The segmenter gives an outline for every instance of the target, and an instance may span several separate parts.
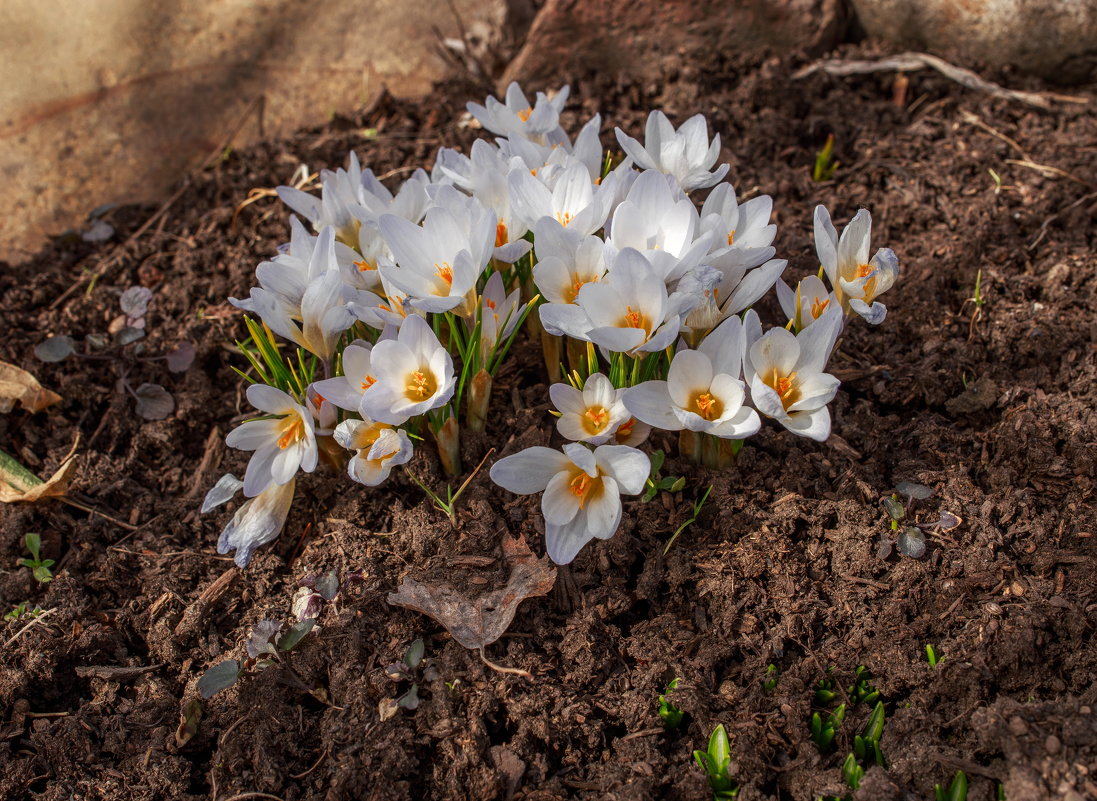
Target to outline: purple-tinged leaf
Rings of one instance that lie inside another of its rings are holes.
[[[136,410],[138,415],[147,420],[162,420],[171,415],[175,408],[175,402],[171,395],[161,385],[145,383],[139,386],[135,391],[137,398]]]

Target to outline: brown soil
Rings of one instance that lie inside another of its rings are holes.
[[[687,476],[686,491],[630,504],[620,533],[583,551],[554,595],[524,602],[507,636],[486,650],[492,661],[531,672],[534,680],[493,672],[427,617],[385,603],[401,578],[446,579],[474,594],[506,581],[499,540],[509,529],[543,551],[536,497],[517,499],[477,475],[453,526],[404,475],[371,492],[326,472],[304,477],[286,531],[241,573],[213,548],[228,512],[198,517],[202,495],[223,471],[241,472],[246,455],[224,449],[222,436],[247,410],[226,343],[242,334],[241,318],[225,301],[248,291],[255,264],[286,236],[286,211],[269,198],[230,218],[250,189],[283,183],[301,159],[314,168],[341,164],[352,146],[379,174],[431,163],[438,145],[468,146],[474,133],[458,125],[461,106],[483,90],[451,85],[421,103],[385,102],[358,117],[239,153],[189,178],[176,202],[131,244],[119,245],[157,209],[137,206],[113,212],[117,241],[101,247],[59,239],[28,264],[0,275],[5,332],[0,357],[30,370],[65,400],[45,413],[0,416],[0,443],[41,475],[49,475],[80,436],[77,490],[98,508],[139,527],[135,533],[57,502],[0,509],[0,599],[4,611],[25,600],[52,611],[27,629],[28,618],[0,625],[0,797],[7,799],[296,799],[705,799],[712,796],[690,756],[718,722],[728,729],[742,799],[807,799],[843,791],[839,767],[869,710],[852,708],[832,754],[820,756],[807,731],[815,685],[829,671],[841,688],[865,664],[887,702],[886,771],[871,770],[857,799],[927,798],[959,768],[969,775],[972,799],[991,799],[1002,781],[1008,799],[1097,798],[1097,654],[1092,640],[1097,600],[1093,489],[1097,444],[1095,239],[1097,123],[1090,104],[1045,112],[964,90],[934,74],[912,74],[907,109],[892,103],[892,75],[791,80],[802,57],[764,60],[711,55],[709,63],[662,85],[638,86],[604,77],[575,82],[567,124],[602,110],[609,145],[614,124],[639,132],[647,109],[659,106],[678,119],[702,110],[723,139],[739,193],[770,192],[779,214],[778,250],[796,277],[816,268],[810,234],[812,208],[825,202],[841,224],[862,204],[874,212],[874,243],[895,248],[905,268],[882,327],[852,326],[836,366],[845,383],[833,407],[835,437],[820,446],[768,426],[745,446],[736,471],[716,475],[669,457],[665,472]],[[259,618],[285,618],[298,581],[325,568],[364,571],[292,657],[303,682],[326,691],[330,707],[298,688],[280,668],[249,677],[207,702],[195,736],[180,747],[175,732],[201,673],[224,658],[242,656],[245,634]],[[161,423],[137,418],[110,362],[37,363],[31,349],[47,335],[103,333],[115,315],[120,291],[139,282],[152,288],[149,352],[163,352],[184,337],[199,347],[194,368],[174,377],[158,362],[130,364],[129,381],[162,383],[175,395],[177,411]],[[483,436],[465,438],[465,463],[553,439],[543,374],[533,356],[518,356],[497,381],[495,415]],[[910,510],[919,522],[949,511],[964,520],[954,531],[931,533],[925,559],[876,555],[888,523],[880,499],[900,481],[920,482],[936,493]],[[381,723],[377,704],[401,690],[383,671],[419,636],[427,642],[420,708]],[[58,577],[43,587],[16,564],[25,531],[39,532]],[[661,731],[655,698],[675,675],[684,683],[672,698],[688,715],[679,730]],[[812,183],[809,164],[831,131],[841,166],[832,182]],[[700,517],[663,557],[663,545],[709,482],[714,490]],[[432,486],[444,486],[436,458],[423,447],[410,467]],[[55,299],[109,259],[112,265],[88,292],[83,284],[53,309]],[[147,672],[89,674],[79,666],[149,667]],[[781,671],[775,690],[761,686],[770,662]],[[967,303],[981,269],[984,306]],[[926,643],[946,657],[935,671],[926,663]],[[1007,162],[1010,158],[1054,166],[1055,174]]]

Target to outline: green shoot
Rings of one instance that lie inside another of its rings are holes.
[[[456,519],[455,506],[460,497],[495,449],[491,448],[481,461],[454,493],[450,484],[446,484],[446,501],[429,488],[414,474],[408,470],[407,475],[432,501],[440,510],[446,514],[452,524],[456,526]]]
[[[883,701],[877,703],[861,734],[854,737],[854,753],[858,761],[863,764],[873,764],[884,766],[885,762],[884,756],[880,748],[880,741],[886,720],[886,716]]]
[[[695,750],[693,754],[696,762],[707,774],[714,801],[727,801],[738,798],[740,787],[730,776],[730,748],[725,728],[721,723],[713,731],[709,739],[706,751]]]
[[[262,382],[293,395],[299,402],[304,399],[307,388],[313,381],[319,360],[299,347],[294,355],[283,355],[273,333],[265,323],[246,316],[244,320],[249,333],[248,340],[236,344]],[[233,366],[234,371],[250,383],[256,383],[256,378]]]
[[[866,770],[858,763],[854,754],[850,753],[846,758],[842,766],[842,773],[843,779],[852,790],[857,790]]]
[[[935,801],[966,801],[968,785],[966,774],[962,771],[957,772],[947,789],[936,783],[934,787],[935,797]]]
[[[645,490],[641,498],[642,502],[650,502],[660,490],[673,493],[681,491],[685,486],[685,478],[676,476],[660,477],[660,470],[665,460],[665,453],[661,450],[655,450],[650,456],[651,471],[647,480]]]
[[[839,166],[839,162],[833,160],[834,138],[834,134],[828,134],[826,141],[822,149],[816,155],[812,175],[813,181],[818,183],[830,180]]]
[[[811,736],[821,754],[825,754],[829,752],[833,745],[836,734],[844,719],[846,707],[843,703],[832,712],[824,719],[819,712],[813,713],[810,725]]]
[[[685,529],[696,521],[714,485],[710,484],[700,499],[692,504],[692,511],[691,516],[680,525],[675,531],[663,550],[664,557],[668,552],[677,538]]]
[[[37,533],[26,533],[25,538],[25,545],[27,550],[31,555],[31,559],[23,558],[19,560],[18,564],[30,568],[36,581],[43,584],[48,583],[54,579],[50,568],[55,564],[54,560],[48,559],[42,560],[40,556],[41,538]]]
[[[856,705],[862,703],[871,705],[879,699],[879,692],[870,682],[871,675],[867,669],[862,665],[857,668],[855,676],[855,683],[848,688],[848,693],[853,704]]]
[[[773,691],[777,686],[780,674],[779,669],[772,663],[767,666],[765,677],[762,683],[763,690],[768,693]]]
[[[973,304],[973,311],[970,319],[969,328],[969,339],[973,338],[975,325],[983,316],[982,308],[987,302],[986,298],[983,296],[981,288],[981,269],[979,269],[976,276],[974,289],[972,296],[966,299],[961,309],[961,313],[968,303]]]
[[[935,670],[938,664],[946,658],[942,655],[938,655],[934,648],[931,644],[926,644],[925,650],[930,667]]]
[[[814,698],[816,703],[822,705],[828,704],[836,698],[837,694],[834,690],[834,681],[830,679],[825,678],[820,680],[817,684]]]
[[[669,696],[672,691],[678,688],[680,682],[680,678],[673,678],[668,684],[663,694],[658,695],[658,714],[667,730],[672,730],[676,728],[681,724],[684,714],[682,710],[669,700]]]
[[[38,605],[31,607],[29,603],[25,601],[14,607],[4,615],[3,620],[9,622],[18,620],[24,616],[35,618],[44,613]]]
[[[895,493],[890,496],[883,498],[882,502],[890,518],[890,524],[892,531],[897,531],[899,526],[899,521],[905,517],[905,508]]]

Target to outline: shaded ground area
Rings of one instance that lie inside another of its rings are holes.
[[[621,532],[583,552],[554,596],[527,601],[489,658],[533,673],[534,681],[492,672],[429,619],[385,602],[402,577],[449,581],[473,594],[505,582],[500,536],[510,530],[543,551],[536,497],[517,499],[477,475],[453,524],[402,474],[380,491],[367,491],[327,472],[303,477],[286,531],[242,573],[213,551],[227,512],[198,517],[200,498],[222,472],[243,470],[245,455],[224,450],[223,434],[247,412],[228,342],[242,335],[241,317],[224,300],[247,292],[255,265],[286,236],[286,212],[270,197],[232,215],[249,190],[285,182],[300,160],[315,168],[342,164],[349,149],[393,182],[445,145],[467,147],[476,133],[460,126],[460,107],[482,90],[450,85],[420,103],[383,102],[360,117],[237,153],[191,178],[169,210],[129,245],[55,242],[29,265],[0,275],[6,331],[0,357],[29,369],[65,399],[46,413],[0,416],[0,442],[41,475],[49,475],[80,436],[77,489],[101,509],[139,527],[136,533],[59,504],[0,509],[0,599],[5,610],[27,600],[51,614],[1,624],[0,796],[12,799],[221,799],[253,791],[285,799],[553,798],[704,799],[712,796],[690,756],[718,722],[727,727],[743,799],[809,799],[843,790],[839,766],[870,710],[851,707],[834,752],[821,757],[808,733],[815,686],[830,673],[841,698],[858,664],[868,667],[889,711],[882,744],[889,769],[869,771],[860,799],[927,798],[959,768],[969,775],[972,799],[1021,799],[1097,797],[1097,671],[1093,479],[1097,457],[1095,243],[1097,122],[1089,105],[1044,112],[965,91],[937,75],[913,74],[905,109],[894,105],[891,75],[791,80],[801,57],[750,62],[714,54],[706,69],[665,85],[637,87],[600,78],[576,83],[565,127],[603,111],[607,146],[615,124],[637,133],[649,108],[661,107],[678,120],[701,110],[721,135],[740,196],[769,192],[775,198],[778,255],[790,258],[790,280],[817,269],[810,233],[812,208],[822,201],[842,225],[862,204],[874,212],[874,244],[894,247],[905,267],[882,327],[851,326],[835,368],[845,382],[833,407],[835,438],[820,446],[768,426],[743,449],[737,470],[718,475],[669,457],[663,472],[688,477],[683,493],[628,503]],[[293,667],[310,696],[281,668],[252,677],[211,698],[190,742],[176,744],[180,714],[206,667],[241,653],[248,630],[261,618],[286,616],[299,581],[328,568],[364,573],[321,617],[322,630],[293,653]],[[162,422],[143,422],[115,386],[120,367],[105,361],[36,362],[31,349],[48,334],[101,334],[117,314],[119,292],[136,283],[151,287],[149,353],[163,353],[182,337],[198,345],[196,365],[178,377],[154,361],[127,365],[129,382],[162,382],[177,400],[174,414]],[[486,435],[465,438],[465,463],[554,439],[539,356],[532,349],[502,370]],[[943,511],[963,519],[958,528],[930,534],[925,559],[877,555],[889,521],[880,502],[901,480],[925,484],[935,493],[908,511],[929,530]],[[382,670],[420,636],[427,646],[420,707],[381,723],[377,704],[405,690]],[[39,532],[58,578],[42,587],[16,564],[25,531]],[[654,700],[673,676],[686,721],[674,732],[661,731]],[[829,132],[835,134],[839,170],[831,183],[812,183],[810,164]],[[663,556],[663,545],[710,482],[713,492],[701,515]],[[123,238],[135,232],[156,209],[127,207],[111,218]],[[444,485],[434,456],[422,448],[409,467],[431,486]],[[67,289],[106,261],[110,266],[91,291]],[[87,665],[153,668],[146,672],[75,673]],[[946,658],[933,670],[926,661],[927,643]],[[780,672],[773,690],[762,687],[770,663]],[[970,303],[979,271],[982,306]]]

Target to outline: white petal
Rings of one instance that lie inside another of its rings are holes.
[[[489,474],[493,482],[506,489],[517,494],[531,494],[544,491],[552,477],[570,467],[572,462],[559,451],[541,446],[535,446],[499,460],[491,467]]]
[[[650,474],[651,467],[649,457],[638,449],[622,445],[606,445],[597,447],[594,454],[602,470],[612,476],[619,485],[620,492],[630,495],[639,494],[643,489]]]

